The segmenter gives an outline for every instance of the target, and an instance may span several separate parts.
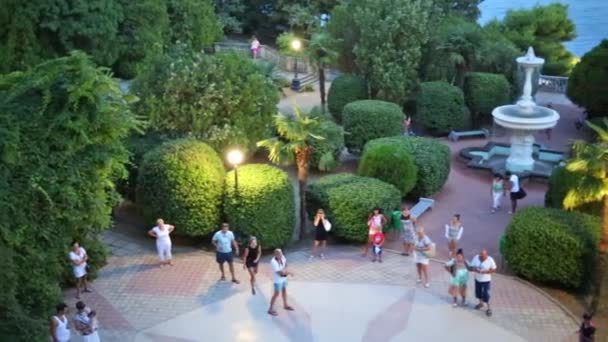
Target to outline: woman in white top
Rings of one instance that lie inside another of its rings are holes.
[[[76,302],[77,313],[74,318],[74,325],[76,330],[81,334],[83,342],[100,342],[98,331],[98,324],[96,316],[96,312],[87,307],[82,301]]]
[[[260,45],[261,45],[259,41],[256,36],[253,36],[251,41],[251,45],[250,48],[252,53],[252,57],[253,59],[257,59],[259,53]]]
[[[76,279],[77,294],[75,298],[80,299],[81,288],[84,288],[83,292],[92,292],[88,289],[87,276],[87,265],[88,257],[85,249],[79,245],[79,242],[75,240],[72,244],[72,250],[69,254],[69,257],[73,265],[73,273]]]
[[[367,224],[369,229],[368,232],[368,240],[366,246],[365,244],[364,252],[362,256],[365,257],[368,255],[369,249],[373,243],[373,239],[374,235],[378,232],[383,232],[383,226],[387,223],[387,219],[385,217],[381,212],[380,208],[377,207],[369,214]]]
[[[449,256],[450,258],[454,256],[458,248],[458,241],[462,238],[463,228],[460,218],[460,214],[455,214],[450,221],[450,223],[445,225],[445,238],[447,239],[448,243]]]
[[[508,180],[508,187],[510,194],[511,206],[511,210],[509,214],[515,213],[517,209],[517,201],[524,198],[526,196],[526,192],[521,187],[519,178],[516,174],[512,174],[509,170],[504,174]]]
[[[170,237],[170,233],[174,231],[175,227],[173,225],[165,224],[163,219],[158,218],[157,221],[157,225],[148,231],[148,235],[156,239],[156,245],[161,267],[165,264],[172,266],[172,258],[171,249],[172,245]]]
[[[430,285],[428,279],[428,266],[430,259],[426,253],[431,249],[432,241],[426,236],[425,231],[423,227],[418,227],[416,230],[416,236],[414,242],[414,258],[416,265],[417,272],[418,276],[417,283],[421,283],[424,279],[424,287],[429,287]]]
[[[52,342],[66,342],[70,341],[71,335],[69,328],[69,322],[66,316],[67,310],[67,306],[65,303],[61,303],[56,306],[56,315],[52,316],[50,324],[50,331]]]
[[[271,298],[268,314],[275,316],[279,315],[274,309],[274,305],[280,293],[282,296],[284,310],[291,311],[295,309],[287,304],[287,277],[294,274],[287,270],[287,266],[286,259],[283,254],[281,249],[275,249],[273,258],[271,260],[274,293]]]

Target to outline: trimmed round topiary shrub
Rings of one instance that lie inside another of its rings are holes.
[[[461,89],[446,82],[442,81],[435,81],[421,83],[419,92],[416,102],[416,108],[415,121],[427,128],[431,133],[440,135],[448,133],[453,130],[459,130],[463,128],[465,124],[465,113],[464,96]]]
[[[576,212],[569,212],[557,209],[538,207],[530,207],[518,211],[514,216],[506,231],[505,258],[509,265],[510,269],[520,276],[529,280],[567,288],[580,288],[589,283],[594,269],[601,228],[599,218],[589,215]]]
[[[147,153],[139,170],[136,192],[137,205],[142,209],[145,219],[152,224],[156,218],[161,217],[176,226],[175,234],[194,236],[202,236],[212,233],[219,225],[224,184],[225,171],[222,161],[216,152],[208,145],[194,139],[181,139],[168,142]]]
[[[386,144],[390,142],[395,141],[403,145],[411,155],[417,168],[417,180],[414,189],[410,192],[417,196],[428,197],[438,192],[447,181],[450,171],[450,152],[449,147],[433,139],[422,137],[399,136],[393,137],[381,138],[370,141],[366,146],[372,146],[376,144]]]
[[[567,91],[567,96],[576,104],[586,109],[590,118],[597,117],[604,117],[608,115],[607,109],[608,107],[608,38],[604,40],[583,56],[579,63],[577,63],[569,76]]]
[[[357,152],[361,151],[366,143],[370,140],[383,137],[395,136],[403,133],[403,125],[404,115],[400,107],[393,103],[376,100],[360,100],[349,103],[344,107],[343,114],[343,120],[344,130],[348,133],[345,137],[345,145],[351,151]]]
[[[547,192],[545,194],[545,206],[560,209],[564,209],[563,202],[569,190],[579,185],[577,183],[579,176],[568,171],[567,171],[565,167],[555,167],[549,179]],[[596,201],[598,202],[587,203],[573,209],[573,210],[597,216],[601,216],[603,205],[601,201]]]
[[[342,122],[342,115],[344,106],[349,103],[354,101],[366,99],[368,98],[368,89],[367,82],[361,77],[354,75],[344,74],[346,75],[341,75],[332,81],[327,97],[327,102],[329,111],[336,120],[338,122]]]
[[[508,104],[510,99],[510,84],[504,75],[500,74],[485,73],[479,72],[472,72],[465,75],[463,91],[464,89],[465,102],[471,113],[473,122],[478,125],[480,121],[487,117],[489,118],[493,109],[502,105]]]
[[[321,131],[324,132],[325,139],[321,140],[317,139],[311,139],[311,143],[313,150],[310,162],[310,166],[320,171],[330,171],[334,169],[339,165],[340,159],[340,155],[344,148],[344,131],[343,127],[337,124],[326,114],[321,111],[319,107],[316,107],[311,110],[310,115],[312,117],[317,117],[321,119]],[[326,160],[325,157],[329,151],[333,156],[333,160]]]
[[[361,176],[376,178],[393,185],[400,190],[402,196],[406,196],[416,185],[418,169],[410,152],[406,145],[397,139],[384,139],[381,141],[372,140],[366,144],[361,158],[359,162],[358,173]]]
[[[287,173],[279,168],[263,164],[251,164],[238,168],[238,193],[235,187],[235,176],[234,171],[228,172],[225,179],[224,213],[233,230],[246,240],[250,236],[256,236],[264,249],[271,249],[284,246],[291,240],[295,223],[295,200],[293,186],[290,182]]]
[[[355,242],[367,242],[368,231],[367,222],[368,214],[376,207],[381,208],[386,214],[401,204],[401,198],[399,190],[392,185],[373,178],[356,176],[351,174],[338,174],[324,177],[308,186],[307,193],[307,207],[308,213],[311,219],[318,208],[324,208],[326,214],[332,225],[332,232],[338,237]]]

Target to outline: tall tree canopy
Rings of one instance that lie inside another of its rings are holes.
[[[586,109],[590,116],[608,116],[608,40],[604,39],[600,44],[584,55],[580,62],[576,65],[570,76],[568,84],[567,95],[572,101]]]

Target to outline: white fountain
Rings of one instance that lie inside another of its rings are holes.
[[[525,79],[523,89],[523,94],[519,101],[514,105],[506,105],[495,108],[492,112],[495,123],[501,126],[512,130],[511,145],[509,156],[506,161],[506,169],[515,173],[533,170],[535,161],[533,158],[534,131],[548,129],[554,127],[557,123],[560,117],[558,113],[554,110],[546,107],[536,105],[532,96],[532,75],[535,70],[544,64],[544,59],[535,56],[533,48],[529,47],[526,55],[516,59],[517,63],[525,70]]]

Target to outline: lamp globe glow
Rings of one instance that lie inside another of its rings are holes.
[[[227,155],[228,162],[232,165],[236,165],[234,166],[241,164],[243,160],[243,154],[241,151],[237,150],[231,150]]]
[[[301,41],[298,39],[294,39],[291,43],[291,45],[292,49],[296,51],[300,50],[301,46]]]

